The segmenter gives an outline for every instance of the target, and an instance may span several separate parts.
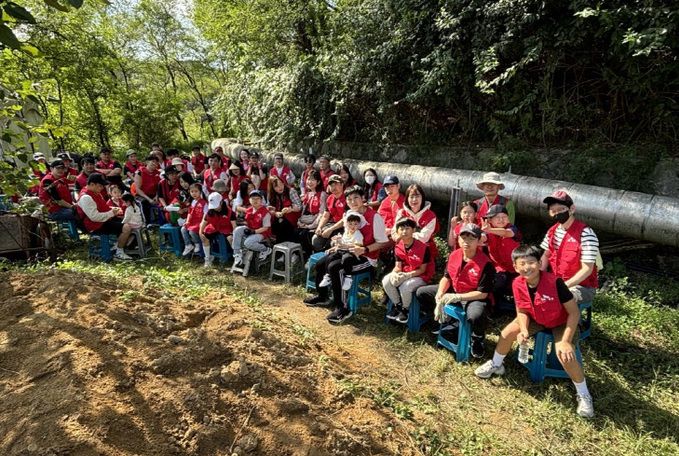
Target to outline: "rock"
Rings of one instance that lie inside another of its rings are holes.
[[[238,441],[238,445],[244,452],[248,453],[253,451],[257,448],[258,444],[258,439],[252,434],[246,434]]]
[[[281,413],[287,415],[291,415],[307,413],[309,410],[309,406],[305,403],[298,399],[294,398],[286,398],[278,401],[278,406]]]
[[[171,335],[167,337],[168,341],[176,345],[182,344],[184,341],[184,339],[178,336],[175,335]]]

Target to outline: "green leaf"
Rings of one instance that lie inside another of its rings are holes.
[[[21,49],[24,53],[28,54],[33,57],[37,57],[41,56],[41,53],[39,49],[34,46],[30,45],[31,44],[22,43],[21,48]]]
[[[12,134],[11,136],[9,132],[5,132],[0,138],[3,141],[9,143],[11,143],[12,139]]]
[[[68,3],[75,8],[80,8],[83,4],[83,0],[68,0]]]
[[[4,44],[10,48],[20,50],[21,44],[14,34],[11,29],[10,29],[5,25],[0,23],[0,43]]]
[[[13,2],[9,2],[4,5],[4,11],[10,16],[18,20],[34,24],[37,22],[31,13],[23,7]]]
[[[68,12],[70,11],[68,7],[63,5],[56,0],[43,0],[43,2],[47,5],[56,9],[63,12]]]

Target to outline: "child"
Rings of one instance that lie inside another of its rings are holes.
[[[207,268],[211,266],[214,258],[211,254],[211,241],[215,239],[219,234],[223,234],[231,245],[233,242],[232,232],[236,227],[236,218],[234,213],[229,206],[228,201],[223,199],[222,195],[216,192],[212,192],[208,198],[208,211],[205,216],[200,225],[199,233],[203,245],[203,249],[205,256],[205,262],[204,266]]]
[[[501,205],[493,205],[483,218],[484,222],[482,226],[483,233],[481,237],[482,242],[487,242],[488,254],[495,267],[496,270],[493,291],[497,303],[509,289],[512,281],[517,275],[512,260],[512,251],[521,244],[519,244],[521,236],[517,228],[510,223],[507,208]]]
[[[121,200],[122,192],[119,186],[114,184],[109,186],[108,194],[110,195],[110,199],[107,201],[107,205],[112,208],[117,207],[121,208],[123,212],[117,216],[123,218],[125,211],[127,207]]]
[[[250,206],[245,210],[245,225],[237,227],[233,233],[234,265],[237,266],[242,265],[243,260],[241,247],[243,246],[250,251],[255,251],[259,252],[259,260],[265,260],[271,254],[272,249],[261,242],[271,236],[271,216],[267,207],[263,205],[263,193],[259,190],[252,190],[249,195]]]
[[[394,247],[395,265],[393,271],[385,276],[382,282],[384,290],[393,303],[391,311],[387,314],[387,318],[403,323],[407,323],[409,316],[409,308],[413,294],[418,288],[427,284],[434,274],[434,263],[428,245],[413,237],[417,224],[414,220],[404,217],[397,221],[395,227],[400,240]]]
[[[345,229],[344,234],[334,236],[332,239],[333,246],[325,252],[329,255],[328,261],[339,259],[344,263],[346,259],[355,256],[348,250],[355,245],[362,246],[364,240],[360,229],[364,227],[366,223],[365,218],[359,213],[355,211],[348,211],[344,217],[344,225]],[[352,280],[350,275],[345,275],[342,287],[343,290],[348,290],[351,286]],[[330,274],[325,274],[319,286],[326,287],[331,284],[331,279]]]
[[[144,226],[141,210],[137,204],[133,195],[129,193],[125,193],[120,198],[124,207],[124,216],[122,222],[123,224],[127,224],[132,230],[140,228]],[[116,188],[118,186],[111,186]]]
[[[476,223],[477,204],[471,201],[464,201],[461,205],[459,216],[455,216],[451,220],[448,239],[448,246],[453,250],[459,249],[458,239],[461,228],[466,224],[472,223]]]
[[[190,185],[189,191],[192,199],[187,218],[181,229],[181,232],[186,246],[182,255],[187,256],[192,253],[200,253],[201,242],[199,234],[200,224],[207,210],[207,202],[202,191],[202,187],[198,182]]]

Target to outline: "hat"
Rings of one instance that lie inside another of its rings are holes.
[[[33,155],[33,160],[37,161],[37,160],[41,159],[45,159],[44,155],[41,153],[36,153],[34,154]]]
[[[497,205],[492,205],[489,209],[487,213],[483,218],[491,218],[497,215],[502,213],[508,215],[508,211],[505,206],[504,206],[500,204],[495,204]]]
[[[250,158],[260,158],[260,156],[259,152],[255,151],[251,151],[250,154]]]
[[[496,184],[498,185],[500,190],[504,189],[505,187],[501,180],[501,178],[499,174],[495,172],[489,172],[484,174],[482,179],[477,184],[477,188],[482,189],[483,184],[487,183]]]
[[[126,152],[126,156],[129,157],[131,155],[136,154],[136,151],[132,149],[128,149]]]
[[[358,216],[360,220],[359,225],[359,229],[363,228],[367,223],[367,222],[365,218],[362,214],[358,212],[353,210],[349,210],[344,214],[344,218],[345,224],[348,217],[353,215],[354,216]]]
[[[179,172],[177,168],[173,165],[169,165],[171,166],[166,166],[166,168],[164,170],[165,175],[169,174],[170,173],[177,173]]]
[[[172,165],[184,165],[184,163],[182,159],[178,157],[174,158],[173,158],[171,162]]]
[[[396,222],[394,226],[397,230],[400,226],[408,226],[414,229],[418,226],[414,220],[407,217],[400,217]]]
[[[263,198],[263,196],[262,191],[255,189],[256,190],[252,190],[249,194],[249,197],[257,196],[258,197]]]
[[[274,158],[279,158],[283,159],[284,158],[282,153],[281,152],[277,152],[274,154]]]
[[[64,162],[62,160],[58,159],[53,161],[52,161],[50,165],[51,168],[64,167],[66,166]]]
[[[225,181],[221,179],[217,179],[219,180],[215,180],[212,186],[213,191],[220,192],[226,192],[227,190],[227,186]]]
[[[460,231],[460,236],[461,236],[466,233],[473,235],[476,239],[480,239],[482,232],[481,228],[477,225],[472,223],[464,224]]]
[[[341,177],[335,173],[328,178],[328,185],[329,185],[334,182],[342,183],[341,178]]]
[[[218,209],[220,206],[222,202],[223,198],[221,194],[216,192],[213,192],[209,194],[208,201],[208,209]]]
[[[231,164],[228,169],[231,170],[240,170],[240,168],[235,162]]]
[[[573,205],[573,200],[566,192],[562,190],[558,190],[551,195],[545,198],[543,201],[545,203],[549,206],[553,204],[561,204],[569,207]]]
[[[104,186],[110,185],[109,184],[109,183],[102,174],[97,173],[93,173],[89,175],[87,182],[88,185],[93,183],[100,184]]]
[[[70,162],[71,158],[70,155],[66,152],[62,152],[57,155],[57,158],[63,160],[69,160]]]
[[[383,182],[383,185],[387,185],[398,184],[400,183],[398,177],[395,175],[389,175],[387,176],[386,176]]]

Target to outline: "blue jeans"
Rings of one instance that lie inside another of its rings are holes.
[[[181,233],[183,237],[184,241],[187,246],[191,244],[201,244],[201,241],[198,233],[189,230],[185,227],[181,227]]]
[[[68,208],[62,208],[55,212],[51,213],[46,216],[51,220],[58,221],[67,221],[74,220],[73,213],[72,209]]]

